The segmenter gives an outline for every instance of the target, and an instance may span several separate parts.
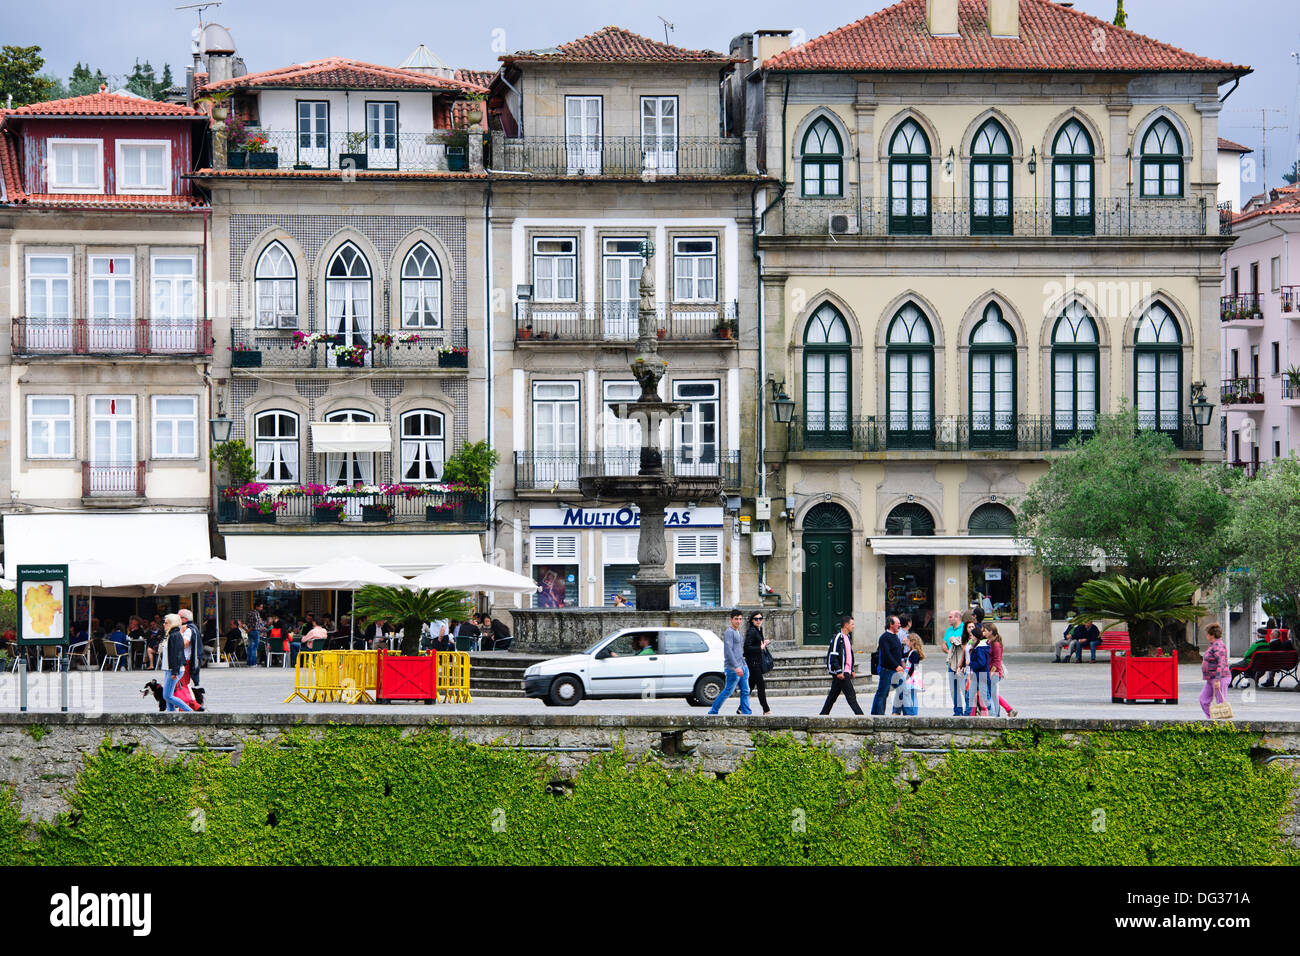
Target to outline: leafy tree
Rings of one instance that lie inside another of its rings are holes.
[[[1070,624],[1086,624],[1101,621],[1103,631],[1108,624],[1126,622],[1134,653],[1144,652],[1151,642],[1153,628],[1160,629],[1166,622],[1192,622],[1207,613],[1207,608],[1192,601],[1197,585],[1188,574],[1180,573],[1151,579],[1132,579],[1119,574],[1112,578],[1084,582],[1076,592],[1076,606],[1078,613],[1071,619]]]
[[[1117,414],[1100,416],[1094,437],[1053,460],[1049,472],[1035,482],[1021,501],[1017,534],[1032,545],[1038,568],[1063,573],[1078,572],[1103,557],[1136,578],[1152,578],[1185,571],[1196,585],[1206,586],[1229,561],[1232,550],[1225,535],[1235,507],[1231,489],[1241,480],[1235,469],[1195,465],[1178,459],[1169,437],[1149,429],[1138,429],[1135,412],[1125,407]]]
[[[50,99],[54,85],[50,78],[40,75],[45,63],[40,46],[23,47],[6,45],[0,48],[0,106],[11,96],[15,107]]]
[[[447,460],[444,467],[443,480],[448,483],[462,483],[478,491],[486,489],[491,477],[492,471],[499,461],[499,454],[489,446],[486,440],[471,444],[467,442],[460,451]]]
[[[1228,534],[1229,543],[1238,555],[1235,563],[1243,569],[1232,575],[1237,582],[1246,585],[1253,593],[1286,598],[1289,613],[1300,615],[1300,461],[1293,456],[1274,461],[1256,478],[1245,483]]]
[[[210,450],[210,459],[217,464],[219,468],[225,472],[230,486],[241,487],[254,481],[257,476],[253,454],[244,441],[237,438],[217,445]]]
[[[1296,184],[1300,179],[1300,160],[1296,160],[1290,170],[1283,174],[1283,178],[1287,184]]]
[[[1123,0],[1117,0],[1117,7],[1113,22],[1114,25],[1121,28],[1126,28],[1127,20],[1127,15],[1124,9]]]
[[[174,78],[169,64],[165,64],[163,73],[154,95],[154,99],[161,100],[165,99],[166,91],[170,89],[174,84]]]
[[[68,95],[73,97],[92,94],[98,92],[101,85],[107,85],[107,79],[101,70],[97,70],[92,74],[88,64],[83,65],[79,60],[69,78],[68,87]]]
[[[452,617],[465,618],[469,612],[469,594],[458,590],[416,590],[400,587],[387,587],[371,585],[360,589],[355,596],[353,608],[355,616],[370,622],[384,621],[399,623],[403,630],[401,655],[412,656],[418,655],[422,624],[437,619]]]
[[[130,75],[125,84],[125,88],[136,95],[149,99],[153,99],[158,88],[158,81],[153,68],[147,60],[142,64],[137,60]]]
[[[51,100],[66,98],[68,95],[67,89],[60,78],[50,73],[41,74],[40,79],[49,82],[46,99]]]

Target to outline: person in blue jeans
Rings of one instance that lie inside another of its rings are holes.
[[[967,647],[967,655],[970,678],[970,687],[968,693],[966,716],[975,715],[980,696],[991,713],[996,705],[991,699],[992,685],[990,677],[991,665],[991,649],[984,630],[982,609],[977,607],[975,611],[975,622],[968,624],[970,641]]]
[[[739,609],[733,609],[729,616],[729,625],[724,631],[723,637],[724,651],[724,666],[726,681],[723,689],[715,699],[708,712],[711,716],[718,714],[723,702],[728,700],[738,685],[741,695],[739,712],[743,715],[752,715],[749,698],[749,675],[743,652],[744,639],[740,632],[742,613]]]
[[[887,629],[880,636],[878,643],[878,684],[871,708],[871,715],[885,715],[891,691],[901,684],[904,677],[903,650],[898,635],[901,626],[900,619],[896,616],[888,617]]]
[[[166,637],[163,663],[164,679],[163,696],[167,711],[191,711],[190,707],[183,701],[177,698],[174,692],[184,668],[186,655],[180,617],[175,614],[168,614],[165,619]]]
[[[263,618],[264,602],[256,601],[247,623],[248,636],[247,667],[256,667],[258,663],[258,653],[260,636],[265,627],[265,623]]]

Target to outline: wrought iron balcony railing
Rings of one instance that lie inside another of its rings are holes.
[[[218,495],[218,519],[220,523],[243,524],[271,523],[285,525],[319,524],[353,526],[363,524],[451,523],[482,524],[487,521],[484,497],[467,492],[446,491],[410,497],[399,494],[375,494],[365,495],[297,494],[251,499],[231,498],[221,489]],[[272,502],[259,510],[256,504],[261,501]]]
[[[450,129],[427,133],[400,133],[383,136],[367,136],[355,133],[301,134],[292,130],[271,130],[250,128],[249,132],[265,137],[266,147],[255,153],[247,153],[242,157],[228,153],[228,168],[355,170],[451,171],[464,169],[465,146],[453,147],[451,157],[448,153]]]
[[[638,304],[634,302],[577,303],[521,302],[516,307],[516,341],[548,342],[634,342],[639,334]],[[725,303],[678,303],[658,306],[656,310],[656,333],[658,338],[667,342],[734,341],[738,338],[737,302]]]
[[[370,368],[466,368],[468,364],[467,330],[367,329],[347,335],[333,335],[327,332],[264,328],[244,326],[232,330],[231,364],[233,368],[334,369]]]
[[[745,173],[744,141],[739,138],[710,137],[642,138],[638,136],[599,136],[501,138],[493,136],[490,168],[504,171],[559,176],[635,176],[644,178],[736,175]]]
[[[17,317],[12,322],[12,347],[14,355],[211,355],[213,343],[210,320],[188,319],[174,321],[139,319]]]
[[[1265,399],[1262,380],[1258,377],[1240,377],[1222,380],[1220,394],[1220,400],[1223,405],[1263,405]]]
[[[790,450],[794,452],[815,451],[881,452],[890,451],[931,451],[935,452],[1000,451],[1045,452],[1063,448],[1076,439],[1086,440],[1092,436],[1091,422],[1081,423],[1073,419],[1048,416],[990,416],[972,418],[968,416],[913,416],[910,421],[904,417],[868,416],[810,423],[806,419],[793,425],[790,431]],[[1176,447],[1195,451],[1201,447],[1201,435],[1190,421],[1167,419],[1160,430],[1169,435]],[[1151,427],[1151,423],[1143,422],[1139,414],[1141,427]]]
[[[769,213],[766,222],[768,234],[805,235],[978,237],[1003,235],[1041,237],[1062,236],[1191,236],[1207,234],[1207,207],[1204,200],[1097,199],[1090,209],[1065,208],[1050,199],[1016,198],[974,209],[970,200],[936,197],[918,206],[903,207],[886,198],[858,197],[852,189],[842,198],[802,198],[794,188],[786,194],[780,210]]]
[[[1291,318],[1300,318],[1300,285],[1281,286],[1279,300],[1279,307],[1282,314]]]
[[[1257,293],[1239,293],[1241,294],[1222,296],[1220,300],[1220,317],[1223,322],[1258,320],[1262,319],[1262,308],[1261,295]]]
[[[639,449],[619,449],[602,452],[561,454],[520,451],[514,452],[515,490],[577,489],[581,477],[636,475],[641,467]],[[679,477],[722,477],[724,489],[740,488],[740,456],[738,451],[722,451],[706,447],[695,454],[665,452],[663,456],[664,472]]]

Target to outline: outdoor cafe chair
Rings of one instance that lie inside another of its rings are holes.
[[[40,653],[41,655],[38,662],[38,671],[44,670],[46,661],[52,662],[57,670],[62,665],[62,647],[58,645],[42,645]]]
[[[88,670],[92,665],[91,643],[89,639],[72,645],[69,649],[68,657],[70,664],[74,661],[80,661]]]
[[[114,671],[118,670],[122,664],[126,663],[128,671],[130,669],[129,656],[129,650],[119,650],[117,645],[108,635],[100,638],[101,651],[102,655],[100,668],[101,672],[106,665],[112,662]]]
[[[288,654],[283,648],[283,639],[266,643],[266,667],[274,666],[272,660],[277,654],[281,659],[281,666],[287,666]],[[279,643],[279,647],[273,646]]]

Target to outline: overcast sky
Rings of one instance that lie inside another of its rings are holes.
[[[614,23],[654,38],[664,38],[663,16],[674,25],[670,41],[687,47],[726,50],[730,37],[753,29],[792,28],[811,38],[888,6],[885,0],[819,0],[794,11],[788,0],[745,0],[739,3],[705,4],[695,0],[630,0],[623,2],[505,0],[449,3],[444,0],[227,0],[204,17],[229,27],[250,71],[340,54],[376,63],[397,64],[421,41],[452,66],[492,69],[502,51],[552,46]],[[1261,110],[1268,129],[1268,180],[1275,185],[1297,155],[1297,88],[1300,71],[1290,53],[1300,50],[1300,24],[1294,0],[1126,0],[1129,28],[1199,54],[1254,67],[1228,101],[1221,116],[1220,134],[1256,149],[1255,162],[1260,162]],[[111,74],[126,74],[136,58],[152,62],[159,71],[168,62],[179,79],[189,61],[189,33],[197,22],[196,13],[164,0],[44,0],[34,3],[0,0],[0,43],[42,46],[49,71],[66,78],[78,59]],[[1076,0],[1077,8],[1108,20],[1114,16],[1115,0]]]

